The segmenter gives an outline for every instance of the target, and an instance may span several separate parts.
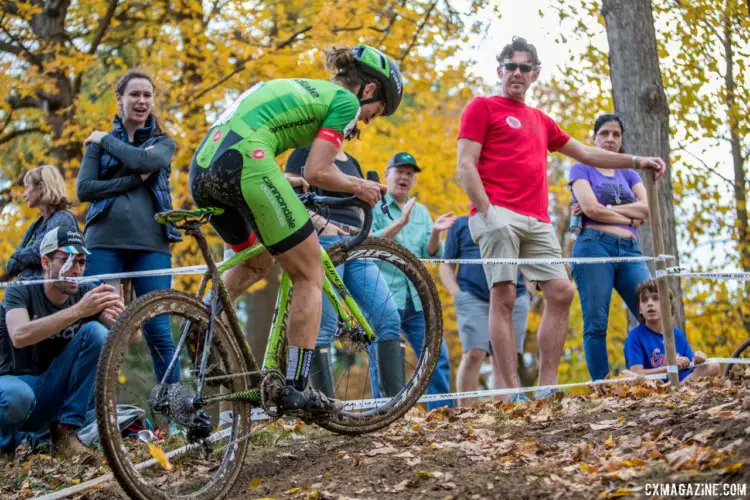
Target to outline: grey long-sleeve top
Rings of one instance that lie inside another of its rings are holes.
[[[124,249],[170,253],[169,244],[163,226],[154,221],[155,201],[146,181],[142,181],[140,174],[154,173],[169,167],[175,148],[175,142],[169,137],[148,149],[139,148],[121,141],[109,133],[101,139],[101,144],[89,144],[86,149],[77,180],[77,192],[80,202],[88,202],[110,197],[116,197],[110,209],[87,224],[85,230],[87,248]],[[120,168],[111,179],[99,179],[100,158],[104,149],[119,159],[125,168]]]

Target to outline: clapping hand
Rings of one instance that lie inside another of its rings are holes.
[[[436,219],[433,225],[433,229],[439,231],[443,231],[448,229],[455,223],[456,219],[452,212],[446,212],[440,216]]]
[[[410,220],[411,215],[413,208],[416,203],[416,198],[410,198],[406,203],[403,208],[401,216],[401,220],[404,225],[408,224]]]

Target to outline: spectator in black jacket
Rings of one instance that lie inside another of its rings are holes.
[[[41,239],[48,230],[59,226],[63,226],[78,231],[78,225],[74,214],[67,210],[70,204],[63,177],[55,166],[43,165],[27,172],[24,177],[24,191],[23,196],[28,206],[40,210],[41,216],[26,230],[20,245],[7,261],[5,274],[2,282],[17,276],[21,279],[42,275],[41,257],[39,247]]]

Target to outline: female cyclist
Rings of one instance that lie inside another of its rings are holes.
[[[311,146],[305,166],[305,178],[310,184],[329,191],[351,193],[374,207],[386,186],[342,173],[333,163],[343,140],[357,134],[356,121],[367,123],[380,116],[389,116],[396,111],[402,99],[403,83],[399,69],[391,59],[376,49],[365,45],[326,50],[326,68],[335,72],[332,82],[300,78],[275,80],[259,83],[250,88],[218,118],[195,153],[190,170],[190,193],[199,207],[213,206],[224,208],[223,215],[211,217],[211,224],[235,252],[253,245],[257,236],[290,277],[294,286],[287,330],[288,347],[286,385],[279,403],[283,410],[328,415],[341,409],[341,404],[306,386],[321,318],[323,272],[318,238],[306,209],[277,165],[275,157],[289,149]],[[272,260],[268,252],[230,270],[224,276],[224,282],[233,299],[264,275]]]

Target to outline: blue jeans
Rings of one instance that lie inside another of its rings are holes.
[[[414,351],[417,357],[421,356],[421,351],[424,341],[425,324],[423,311],[416,312],[412,299],[408,298],[404,308],[398,310],[401,321],[401,329]],[[443,339],[440,352],[435,370],[427,386],[427,394],[441,394],[450,392],[450,365],[447,347]],[[373,398],[380,398],[379,383],[377,368],[377,355],[374,346],[370,346],[370,371],[372,382]],[[429,410],[445,406],[454,407],[453,400],[429,402],[427,406]]]
[[[362,259],[349,262],[338,266],[337,270],[352,297],[360,307],[365,317],[378,335],[378,340],[400,339],[400,319],[397,308],[390,296],[390,291],[375,262]],[[337,314],[328,299],[324,295],[320,329],[316,343],[318,347],[328,346],[332,342],[337,324]],[[326,248],[343,239],[343,236],[321,236],[320,240],[322,247]]]
[[[614,264],[581,264],[572,266],[572,272],[578,291],[582,308],[584,328],[583,339],[586,362],[592,380],[605,378],[609,372],[609,367],[606,340],[611,295],[614,288],[625,302],[629,310],[638,317],[638,306],[635,295],[636,287],[642,282],[651,278],[649,270],[644,262],[631,262]],[[637,240],[621,238],[591,229],[585,229],[576,240],[572,253],[572,257],[625,257],[642,255]]]
[[[163,253],[132,250],[104,249],[93,249],[87,260],[86,276],[115,273],[167,269],[171,268],[171,255]],[[144,328],[145,337],[151,354],[154,372],[160,382],[175,351],[172,339],[169,316],[158,316],[147,323]],[[164,276],[132,278],[136,296],[144,295],[153,291],[171,288],[171,276]],[[166,383],[174,383],[179,381],[179,362],[176,362],[171,373],[166,379]]]
[[[94,403],[93,392],[97,362],[108,334],[108,328],[94,320],[83,325],[69,343],[63,352],[58,355],[42,375],[0,375],[0,451],[11,452],[18,446],[25,432],[37,433],[46,431],[53,422],[80,428],[83,424],[88,410],[93,408]]]

